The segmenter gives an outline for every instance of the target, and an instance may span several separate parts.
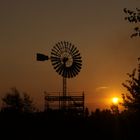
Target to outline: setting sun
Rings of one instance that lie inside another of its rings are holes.
[[[119,98],[118,97],[114,97],[113,96],[112,101],[114,104],[118,104],[119,100]]]

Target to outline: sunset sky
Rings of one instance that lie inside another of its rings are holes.
[[[27,92],[32,98],[39,108],[43,108],[44,102],[44,91],[51,92],[62,91],[62,77],[56,73],[52,66],[51,61],[40,62],[36,60],[36,53],[39,52],[50,56],[51,49],[57,42],[66,40],[77,46],[81,53],[83,63],[81,72],[75,78],[68,80],[68,91],[73,91],[75,92],[84,91],[86,98],[86,106],[91,109],[100,108],[107,108],[111,100],[109,99],[115,96],[120,96],[124,91],[122,84],[128,77],[127,77],[126,73],[131,72],[137,65],[137,59],[140,55],[140,38],[135,38],[131,39],[130,36],[133,30],[134,24],[130,24],[124,20],[125,15],[122,9],[126,7],[133,10],[137,7],[140,7],[140,0],[63,0],[0,0],[0,98],[12,87],[16,87],[22,92]]]

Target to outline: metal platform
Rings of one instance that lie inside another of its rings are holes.
[[[59,96],[51,95],[51,93],[49,93],[45,92],[45,110],[47,111],[49,109],[61,109],[72,110],[76,110],[82,112],[84,112],[84,101],[85,99],[84,92],[80,95],[64,96]],[[63,93],[58,92],[57,95],[61,95]],[[65,102],[65,107],[63,103],[63,102]],[[72,93],[73,92],[69,93],[72,94]],[[74,92],[73,93],[74,95]]]

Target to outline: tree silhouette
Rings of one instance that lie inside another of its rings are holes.
[[[2,110],[5,111],[20,112],[33,112],[35,109],[33,105],[33,101],[31,100],[29,95],[25,93],[21,93],[15,88],[11,88],[11,91],[9,92],[2,98],[3,104]]]
[[[128,16],[125,17],[125,21],[126,20],[130,23],[135,23],[136,25],[134,28],[134,32],[131,36],[131,38],[134,37],[139,36],[140,38],[140,25],[139,27],[140,19],[140,9],[138,8],[137,8],[133,11],[134,10],[130,10],[126,8],[124,8],[124,13]]]
[[[112,104],[110,108],[111,108],[111,110],[114,115],[118,115],[119,114],[119,110],[118,105],[114,104]]]
[[[135,68],[132,73],[133,74],[128,74],[130,73],[126,74],[129,76],[129,80],[126,80],[126,83],[121,84],[127,89],[128,93],[124,94],[122,94],[123,101],[122,105],[128,110],[131,112],[137,112],[139,111],[140,113],[140,58],[138,58],[138,69]]]
[[[32,112],[36,110],[33,104],[33,102],[30,97],[27,93],[23,93],[23,112],[30,113],[28,112]]]

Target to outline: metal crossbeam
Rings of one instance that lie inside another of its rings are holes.
[[[84,96],[47,96],[44,98],[48,101],[65,101],[63,100],[68,101],[83,101],[84,100]]]

